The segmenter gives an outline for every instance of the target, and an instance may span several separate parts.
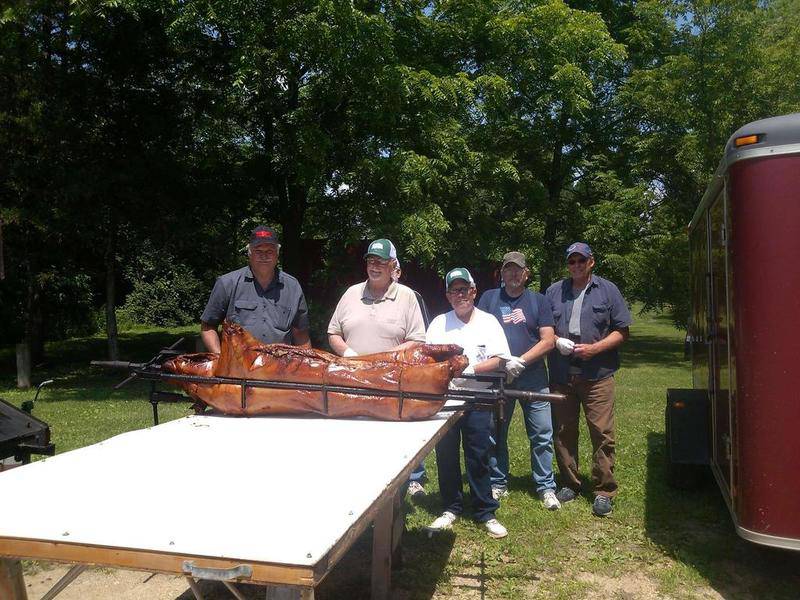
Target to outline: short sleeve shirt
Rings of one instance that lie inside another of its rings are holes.
[[[503,330],[496,319],[491,315],[475,307],[469,323],[465,323],[452,311],[438,316],[431,322],[426,335],[426,342],[432,344],[456,344],[462,347],[469,360],[469,364],[474,365],[491,357],[509,355],[509,347]],[[484,389],[491,386],[491,382],[480,382],[470,379],[456,378],[451,381],[451,387],[458,388]]]
[[[580,335],[579,340],[569,334],[569,323],[575,298],[570,278],[551,284],[545,295],[551,304],[557,337],[569,338],[579,343],[594,343],[607,337],[611,331],[619,330],[630,326],[632,322],[630,312],[624,299],[615,284],[593,274],[586,289],[580,313]],[[619,354],[617,348],[603,352],[586,361],[581,361],[582,376],[590,380],[600,380],[613,375],[619,367]],[[567,384],[569,375],[570,357],[565,357],[556,351],[549,354],[550,379],[552,383]]]
[[[256,338],[265,343],[293,343],[292,328],[307,330],[309,325],[307,304],[299,282],[293,277],[280,270],[276,270],[275,276],[267,288],[263,289],[255,278],[249,266],[220,276],[216,281],[200,321],[216,327],[224,318],[241,325]]]
[[[551,304],[542,294],[525,289],[521,295],[515,298],[508,295],[503,287],[487,291],[481,296],[478,307],[494,316],[502,327],[512,355],[521,356],[540,341],[539,327],[554,327]],[[548,381],[544,360],[542,359],[528,365],[514,383],[514,388],[537,391],[547,387]]]
[[[370,293],[366,281],[349,287],[340,300],[330,321],[327,332],[330,335],[340,335],[357,354],[365,354],[387,351],[407,341],[425,341],[425,328],[421,311],[414,291],[404,285],[393,282],[381,298],[374,298]]]

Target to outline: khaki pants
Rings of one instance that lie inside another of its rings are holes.
[[[618,487],[613,475],[615,455],[614,424],[614,376],[595,381],[587,380],[579,376],[571,376],[568,385],[552,384],[552,391],[566,395],[566,401],[552,403],[554,427],[554,448],[562,485],[578,492],[581,487],[578,471],[578,442],[580,409],[582,405],[589,431],[593,449],[592,466],[592,485],[594,494],[612,497],[616,495]]]

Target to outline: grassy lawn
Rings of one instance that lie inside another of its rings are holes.
[[[457,521],[454,531],[429,539],[423,528],[440,512],[434,457],[426,461],[430,475],[429,495],[418,503],[406,503],[408,529],[403,542],[403,565],[393,575],[394,596],[400,598],[797,598],[800,590],[800,554],[761,548],[738,539],[721,496],[712,481],[693,492],[671,490],[664,482],[663,413],[666,387],[690,387],[689,367],[682,357],[682,332],[675,330],[665,316],[643,315],[635,319],[631,339],[623,349],[623,367],[617,377],[617,474],[621,488],[611,518],[593,518],[589,494],[553,513],[545,511],[536,497],[530,477],[528,448],[519,411],[515,411],[510,443],[512,477],[509,494],[497,515],[511,532],[506,540],[491,540],[467,518]],[[53,343],[47,347],[52,361],[33,376],[36,382],[52,377],[57,381],[43,391],[33,413],[50,424],[59,453],[89,444],[121,432],[151,425],[152,418],[144,384],[134,383],[117,392],[111,389],[124,375],[90,368],[88,361],[105,355],[104,339],[92,338]],[[368,598],[370,541],[367,533],[320,587],[318,598]],[[181,335],[196,333],[192,328],[171,331],[139,330],[124,334],[121,347],[125,360],[144,360]],[[16,391],[12,348],[0,349],[0,396],[17,404],[34,396],[32,390]],[[189,405],[161,406],[162,421],[189,413]],[[585,428],[581,435],[581,463],[587,480],[590,450]]]

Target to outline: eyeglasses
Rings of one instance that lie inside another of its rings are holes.
[[[384,267],[389,266],[390,260],[386,259],[376,258],[366,258],[366,264],[370,266]]]
[[[448,289],[447,293],[454,296],[466,296],[472,288],[470,287],[460,287],[456,288]]]
[[[582,264],[587,263],[588,259],[584,257],[584,258],[573,259],[567,260],[567,264],[571,266],[577,264]]]

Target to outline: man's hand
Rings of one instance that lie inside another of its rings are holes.
[[[520,358],[515,356],[511,356],[505,363],[505,368],[506,372],[509,376],[509,383],[515,378],[519,377],[526,367],[526,363]]]
[[[351,348],[349,347],[343,352],[343,357],[353,357],[358,356],[358,353]]]
[[[561,354],[565,356],[572,354],[576,347],[576,344],[571,340],[567,338],[559,337],[556,341],[556,347]]]
[[[575,344],[574,347],[574,355],[579,358],[586,360],[590,359],[595,356],[599,353],[599,351],[595,344]]]
[[[467,375],[474,375],[475,371],[474,372],[474,367],[472,364],[468,364],[466,368],[462,371],[462,374]]]

